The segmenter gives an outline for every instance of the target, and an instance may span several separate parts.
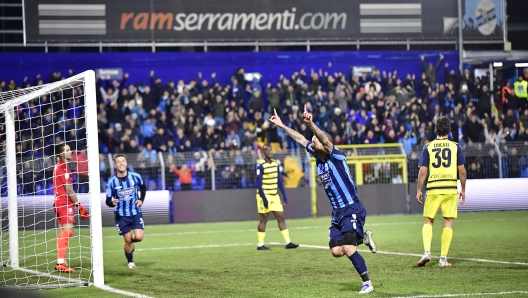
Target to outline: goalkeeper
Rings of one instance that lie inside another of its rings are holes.
[[[114,159],[114,165],[116,170],[116,174],[109,178],[107,185],[107,194],[106,203],[109,207],[113,207],[115,215],[115,222],[120,236],[123,236],[125,242],[124,249],[125,255],[127,259],[129,269],[137,269],[133,259],[133,252],[135,248],[134,242],[138,242],[142,241],[144,233],[144,223],[141,210],[146,194],[146,187],[140,174],[128,170],[126,157],[122,154],[117,154]],[[131,233],[132,229],[134,233]]]
[[[74,272],[74,269],[68,266],[66,262],[67,251],[69,240],[73,235],[73,227],[75,223],[73,207],[77,207],[82,220],[87,220],[89,216],[87,211],[79,202],[76,194],[73,188],[73,179],[72,174],[68,166],[68,162],[72,160],[72,152],[69,146],[64,143],[56,144],[55,153],[59,159],[54,169],[53,176],[54,202],[54,210],[56,214],[58,223],[57,251],[58,253],[57,265],[55,266],[55,270],[68,273]]]

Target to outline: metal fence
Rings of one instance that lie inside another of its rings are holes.
[[[187,152],[171,154],[156,152],[145,152],[134,154],[126,154],[129,168],[141,174],[149,190],[171,190],[175,191],[196,190],[239,189],[255,187],[255,170],[256,160],[262,158],[261,151],[231,151]],[[467,179],[492,178],[507,178],[528,177],[528,142],[510,142],[499,144],[476,143],[462,147],[466,159]],[[394,184],[405,183],[402,176],[407,175],[407,182],[416,182],[419,170],[418,166],[422,148],[415,146],[411,154],[407,156],[407,173],[404,173],[402,162],[375,162],[349,165],[352,178],[359,184],[390,183]],[[17,160],[18,186],[19,194],[53,194],[52,183],[53,170],[56,160],[52,157],[35,158],[21,157]],[[279,148],[272,156],[280,163],[286,188],[305,187],[310,186],[310,164],[309,155],[302,149],[281,152]],[[114,174],[113,155],[99,154],[99,160],[101,179],[101,191],[106,191],[106,180]],[[363,148],[345,151],[347,155],[360,157],[375,156],[387,156],[400,153],[398,148],[380,148],[374,149]],[[75,183],[74,188],[77,193],[88,193],[88,176],[79,172],[79,161],[75,158],[69,165],[73,173]],[[0,171],[0,181],[2,196],[7,194],[5,171]],[[5,157],[0,157],[0,169],[5,169]],[[357,166],[360,166],[361,177],[357,177]],[[356,180],[362,178],[362,183]]]

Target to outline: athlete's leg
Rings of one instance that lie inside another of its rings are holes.
[[[453,218],[444,217],[443,220],[443,229],[441,239],[441,256],[439,261],[439,265],[442,267],[452,266],[451,265],[447,260],[447,255],[449,250],[453,235]]]
[[[67,255],[67,251],[69,244],[69,240],[74,234],[73,230],[75,222],[74,218],[73,205],[67,205],[59,207],[53,207],[57,217],[58,228],[58,232],[56,244],[57,250],[57,264],[54,268],[58,271],[65,272],[74,272],[74,270],[67,265],[66,259]]]
[[[258,241],[258,245],[257,249],[262,250],[267,250],[268,248],[264,246],[265,234],[266,225],[268,220],[268,213],[259,213],[260,219],[258,226],[258,231],[257,235]]]
[[[374,289],[370,280],[367,267],[364,259],[357,250],[355,245],[359,237],[358,233],[354,231],[352,232],[347,232],[343,233],[343,250],[347,256],[362,279],[363,283],[362,290],[358,293],[363,294],[372,292]]]
[[[70,239],[74,234],[73,230],[74,224],[70,223],[59,225],[59,232],[57,238],[57,250],[58,254],[56,270],[60,271],[69,272],[73,272],[73,270],[68,266],[66,261],[67,255],[67,251],[69,244]]]
[[[283,214],[283,212],[275,211],[273,211],[274,214],[277,220],[279,229],[282,231],[287,229],[287,228]]]

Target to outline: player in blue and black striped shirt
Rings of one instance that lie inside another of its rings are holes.
[[[114,157],[114,163],[116,170],[116,174],[109,178],[107,185],[107,193],[106,204],[114,209],[115,217],[115,221],[119,234],[123,237],[125,242],[124,249],[128,264],[128,268],[133,269],[137,269],[133,259],[133,252],[135,248],[134,242],[138,242],[142,241],[144,233],[144,222],[142,216],[141,210],[146,194],[146,186],[140,174],[128,170],[126,156],[119,154]],[[134,231],[133,235],[130,230]]]
[[[282,129],[298,143],[305,147],[308,152],[316,157],[317,173],[333,208],[331,224],[329,230],[329,246],[334,257],[342,257],[346,254],[362,279],[363,283],[360,294],[365,294],[374,291],[364,259],[359,253],[356,248],[358,244],[363,243],[367,245],[372,252],[376,252],[376,246],[372,238],[372,233],[368,230],[364,232],[363,227],[365,222],[366,212],[357,195],[357,190],[351,176],[346,160],[346,155],[334,146],[328,134],[322,131],[313,123],[312,115],[306,110],[306,105],[302,117],[304,122],[315,133],[311,142],[307,140],[299,133],[283,124],[277,113],[271,117],[270,121]]]

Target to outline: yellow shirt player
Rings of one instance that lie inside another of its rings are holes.
[[[257,192],[256,196],[258,212],[260,216],[260,221],[258,227],[258,243],[257,250],[270,250],[264,244],[265,234],[265,230],[269,212],[273,212],[278,222],[279,228],[286,244],[285,247],[288,249],[293,249],[299,246],[291,242],[289,236],[289,232],[286,225],[283,214],[283,205],[287,204],[287,199],[281,175],[279,169],[279,164],[272,157],[271,146],[267,143],[263,148],[264,159],[257,161],[256,170],[256,176]],[[283,201],[281,202],[278,192],[279,187],[283,196]]]
[[[421,205],[423,200],[422,187],[429,171],[429,176],[426,191],[427,196],[425,201],[424,210],[424,225],[422,230],[423,238],[423,242],[425,253],[418,263],[420,267],[425,266],[431,259],[430,251],[432,238],[432,227],[434,219],[440,208],[442,209],[443,223],[443,230],[441,240],[441,256],[439,262],[440,267],[452,266],[446,259],[453,234],[453,219],[457,217],[458,201],[458,196],[461,199],[460,203],[464,205],[465,199],[466,171],[464,166],[465,160],[461,147],[456,142],[450,141],[447,137],[450,131],[451,123],[450,119],[444,116],[437,118],[435,131],[437,135],[437,139],[424,146],[419,164],[420,168],[418,177],[417,200]],[[460,179],[461,187],[460,195],[458,194],[457,185],[457,172]]]

